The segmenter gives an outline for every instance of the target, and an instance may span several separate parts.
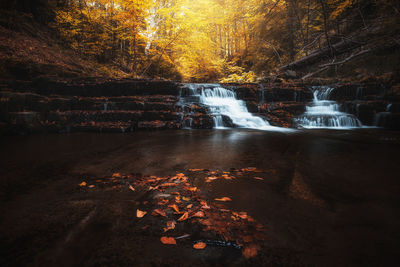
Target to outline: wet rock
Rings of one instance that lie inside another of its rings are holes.
[[[224,126],[224,127],[228,127],[233,128],[237,126],[235,125],[230,117],[223,115],[221,115]]]
[[[208,114],[197,114],[193,116],[192,115],[192,120],[191,127],[194,129],[212,129],[214,126],[214,120],[212,115]]]

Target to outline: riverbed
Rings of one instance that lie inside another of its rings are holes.
[[[400,240],[399,225],[400,184],[398,180],[400,143],[398,132],[375,129],[344,130],[296,130],[289,132],[275,132],[240,129],[219,130],[189,130],[133,133],[129,134],[103,134],[83,133],[59,135],[4,136],[0,141],[1,197],[0,265],[37,265],[50,264],[67,266],[78,265],[159,265],[165,261],[171,265],[310,265],[337,266],[354,265],[365,266],[388,265],[396,262]],[[210,199],[223,195],[233,199],[228,208],[245,211],[266,227],[267,237],[258,256],[246,261],[233,248],[208,247],[200,253],[188,247],[166,247],[159,244],[158,238],[151,233],[139,231],[136,226],[127,227],[122,222],[129,221],[133,224],[138,199],[126,192],[107,191],[94,193],[80,191],[78,184],[84,180],[92,180],[118,173],[165,176],[196,169],[228,171],[248,167],[260,169],[263,180],[243,179],[215,182],[206,191]],[[89,224],[81,223],[90,217],[94,217]]]

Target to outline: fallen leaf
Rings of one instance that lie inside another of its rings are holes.
[[[164,228],[164,232],[168,232],[166,231],[175,229],[176,221],[174,220],[172,221],[167,221],[167,226],[168,227]]]
[[[96,180],[96,182],[97,182],[99,183],[104,181],[100,180]]]
[[[235,216],[240,217],[242,219],[247,219],[248,217],[247,213],[246,212],[242,212],[236,213],[238,212],[232,212]]]
[[[96,186],[94,185],[90,185],[89,188],[94,188]]]
[[[179,209],[176,204],[174,204],[172,205],[167,206],[171,208],[178,214],[182,214],[183,213],[179,211]]]
[[[225,202],[232,201],[229,197],[223,197],[221,198],[215,198],[216,202],[217,201]]]
[[[193,204],[188,204],[190,205],[186,205],[188,206],[185,208],[190,209],[193,207]]]
[[[129,185],[129,189],[132,191],[136,191],[135,190],[134,186],[133,188],[132,185]]]
[[[157,204],[160,205],[165,205],[170,202],[168,201],[170,200],[165,199],[160,200]]]
[[[189,216],[188,217],[188,212],[185,212],[178,220],[178,221],[182,221],[187,220]]]
[[[175,238],[171,237],[167,237],[163,236],[164,237],[161,237],[160,241],[164,244],[172,245],[176,245],[176,242]]]
[[[140,211],[138,208],[137,210],[137,217],[140,218],[144,217],[147,213],[146,211]]]
[[[215,176],[214,176],[210,176],[206,178],[209,180],[215,180],[219,178]]]
[[[264,180],[264,178],[260,177],[254,177],[254,179],[259,180]]]
[[[174,195],[180,196],[179,195],[181,194],[178,192],[172,192],[169,194]]]
[[[185,176],[186,175],[182,173],[179,173],[175,175],[180,178]]]
[[[159,215],[165,217],[166,217],[166,213],[163,211],[159,209],[155,209],[152,213],[153,216],[157,216]]]
[[[201,218],[205,216],[204,212],[203,211],[200,211],[196,212],[196,213],[191,216],[193,217],[197,217]]]
[[[190,198],[184,196],[183,195],[182,200],[186,201],[190,201]]]
[[[201,171],[204,169],[189,169],[189,171],[196,172]]]
[[[114,178],[121,178],[121,174],[119,173],[115,173],[111,176]]]
[[[192,192],[196,192],[198,190],[197,187],[189,187],[188,190]]]
[[[245,247],[242,252],[243,256],[247,259],[254,257],[258,254],[259,247],[256,245],[252,244],[250,245]]]
[[[198,250],[201,250],[205,248],[206,246],[206,244],[202,242],[199,242],[195,244],[194,243],[193,248],[194,248]]]
[[[87,186],[87,183],[84,181],[78,185],[81,187],[83,187]]]
[[[202,206],[201,208],[204,209],[210,209],[210,205],[209,207],[206,201],[200,201],[200,202]]]

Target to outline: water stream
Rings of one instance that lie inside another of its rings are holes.
[[[299,127],[310,128],[324,128],[347,129],[357,128],[362,126],[361,122],[353,115],[343,112],[339,111],[340,105],[335,101],[329,100],[329,96],[333,90],[333,88],[325,86],[316,86],[312,87],[314,99],[310,106],[306,106],[306,112],[294,120]]]

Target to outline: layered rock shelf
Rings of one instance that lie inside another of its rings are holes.
[[[181,117],[175,104],[178,100],[179,88],[174,82],[158,81],[122,80],[110,82],[92,83],[85,82],[68,84],[52,82],[15,83],[8,87],[4,87],[0,92],[0,117],[2,132],[14,134],[38,132],[49,132],[64,133],[80,131],[103,132],[127,132],[139,130],[164,129],[181,129]]]
[[[89,81],[68,83],[39,80],[32,82],[17,81],[0,87],[0,133],[5,134],[20,134],[40,132],[66,133],[87,131],[94,132],[128,132],[144,130],[179,129],[183,128],[202,129],[212,129],[215,125],[215,117],[211,113],[208,107],[201,104],[195,99],[186,98],[188,102],[182,103],[181,98],[183,85],[175,82],[163,81],[131,80],[122,80],[101,82]],[[239,99],[244,100],[249,112],[266,120],[273,126],[288,127],[294,127],[293,119],[305,112],[306,104],[313,100],[313,95],[309,85],[297,83],[266,83],[262,84],[220,84],[224,87],[234,91]],[[400,129],[400,99],[398,95],[398,88],[376,84],[337,84],[330,95],[330,99],[337,101],[341,106],[342,111],[355,115],[365,126],[376,126],[392,129]],[[229,127],[236,127],[228,116],[222,116],[223,124]]]

